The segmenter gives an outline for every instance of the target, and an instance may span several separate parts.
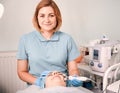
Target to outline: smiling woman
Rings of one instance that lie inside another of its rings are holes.
[[[36,7],[35,12],[33,16],[33,24],[35,28],[35,31],[34,31],[22,36],[19,42],[18,48],[17,59],[17,71],[19,76],[21,80],[25,81],[29,85],[34,85],[41,86],[41,83],[39,82],[41,79],[41,73],[44,71],[55,71],[55,70],[63,73],[67,75],[75,76],[79,76],[79,71],[77,67],[77,62],[76,64],[75,60],[80,54],[78,49],[72,37],[66,33],[59,31],[60,27],[61,27],[62,21],[61,13],[56,3],[54,1],[56,0],[41,0]],[[78,86],[81,84],[79,80],[75,80],[71,83],[73,83],[73,85],[77,87]],[[57,81],[59,76],[57,77],[56,78]]]

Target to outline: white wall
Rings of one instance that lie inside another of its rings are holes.
[[[110,39],[115,40],[120,40],[120,0],[53,0],[56,1],[61,11],[63,18],[63,23],[61,29],[61,31],[65,32],[71,35],[73,35],[72,36],[77,44],[78,47],[86,43],[90,40],[101,38],[103,34],[107,35]],[[35,6],[39,0],[2,0],[3,5],[4,3],[5,8],[5,12],[1,20],[0,21],[0,51],[17,50],[18,43],[20,36],[26,33],[30,32],[34,29],[32,25],[32,19]]]

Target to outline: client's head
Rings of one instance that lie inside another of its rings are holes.
[[[66,82],[67,78],[65,74],[62,73],[57,71],[52,71],[54,72],[51,72],[47,75],[45,83],[45,87],[48,88],[48,87],[61,86],[66,86]]]
[[[66,86],[67,76],[64,74],[60,72],[56,71],[44,71],[41,75],[43,78],[41,82],[42,86],[41,84],[42,88],[54,87],[55,86]]]

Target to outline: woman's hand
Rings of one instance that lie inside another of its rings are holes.
[[[75,87],[83,86],[83,81],[82,81],[76,78],[79,77],[75,75],[71,77],[73,78],[71,80],[70,78],[71,85]]]

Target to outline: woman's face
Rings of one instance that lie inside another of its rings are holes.
[[[56,72],[52,72],[47,76],[46,81],[46,87],[59,86],[57,85],[62,86],[66,86],[66,78],[62,73],[58,72],[54,71]]]
[[[41,26],[41,31],[52,31],[56,26],[56,18],[53,8],[50,6],[46,6],[48,7],[44,7],[39,10],[38,15],[38,21],[40,28]]]

